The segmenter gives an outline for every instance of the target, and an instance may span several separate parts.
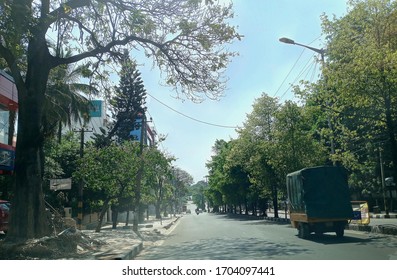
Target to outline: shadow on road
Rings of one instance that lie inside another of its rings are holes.
[[[307,240],[326,245],[341,244],[355,243],[364,245],[365,244],[371,242],[371,239],[367,238],[352,237],[350,236],[338,237],[334,234],[330,233],[328,234],[320,234],[322,235],[315,234],[311,234],[309,238]],[[299,238],[297,234],[295,238]]]
[[[199,240],[192,242],[183,242],[179,244],[170,246],[163,246],[160,248],[151,248],[154,249],[147,252],[143,251],[138,259],[156,260],[160,259],[185,260],[230,260],[253,259],[287,259],[294,255],[308,252],[309,250],[293,244],[278,244],[261,240],[256,238],[246,238],[242,239],[230,238],[218,238],[209,240],[205,239]]]
[[[209,214],[214,215],[221,218],[227,219],[231,219],[240,221],[249,220],[264,220],[264,216],[258,216],[248,215],[236,214],[226,213],[228,214],[222,213],[211,213]]]

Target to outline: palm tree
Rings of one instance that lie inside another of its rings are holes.
[[[58,142],[61,138],[61,130],[62,126],[67,125],[70,127],[73,123],[77,122],[81,124],[87,123],[89,119],[89,111],[93,108],[88,97],[92,94],[96,94],[97,92],[96,88],[88,84],[81,83],[79,82],[86,68],[84,65],[72,69],[69,65],[64,65],[54,69],[50,74],[50,76],[46,92],[44,120],[43,130],[46,137],[52,137],[58,132]]]

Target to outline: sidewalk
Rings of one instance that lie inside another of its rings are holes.
[[[389,218],[384,217],[387,215],[385,213],[373,214],[375,213],[370,213],[370,219],[390,219],[392,220],[396,219],[396,224],[397,222],[397,213],[391,212],[389,214]],[[284,210],[280,211],[278,211],[279,215],[278,213],[279,218],[285,218],[285,215],[288,220],[289,218],[288,212],[286,215]],[[270,217],[274,217],[274,212],[267,212],[269,218]]]
[[[394,235],[397,235],[397,213],[391,212],[388,219],[384,213],[378,214],[370,213],[370,221],[369,225],[364,225],[349,223],[346,229],[351,230],[370,232]],[[278,218],[275,218],[273,212],[268,212],[267,215],[269,215],[263,219],[267,220],[274,221],[278,223],[285,223],[289,224],[290,222],[289,215],[283,211],[279,211]]]
[[[370,214],[370,218],[373,219],[377,219],[381,218],[379,219],[385,218],[386,214],[384,213],[377,214],[371,213]],[[392,219],[397,219],[397,213],[391,213],[393,212],[389,213],[389,218]]]
[[[155,219],[146,221],[142,224],[139,224],[139,235],[132,230],[132,225],[125,227],[123,222],[117,226],[117,229],[112,229],[112,225],[106,225],[102,227],[101,232],[97,233],[92,230],[82,230],[82,233],[97,243],[97,249],[92,250],[92,245],[88,251],[88,248],[79,247],[81,259],[90,260],[132,260],[143,249],[144,245],[157,242],[165,238],[169,232],[171,227],[177,222],[180,216],[175,217],[170,217],[159,220]]]

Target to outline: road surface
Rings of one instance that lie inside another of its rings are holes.
[[[160,246],[146,247],[136,259],[147,260],[169,259],[174,260],[267,260],[271,259],[278,260],[388,260],[397,260],[397,236],[346,230],[344,238],[337,238],[334,233],[325,234],[321,236],[314,235],[308,240],[298,238],[297,231],[288,224],[278,224],[264,220],[248,220],[240,218],[230,218],[226,215],[222,214],[203,213],[196,215],[192,210],[192,214],[183,216]]]

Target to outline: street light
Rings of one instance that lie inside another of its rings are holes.
[[[279,39],[279,41],[284,43],[289,44],[301,46],[309,49],[315,52],[320,54],[321,55],[321,59],[323,65],[325,61],[324,59],[325,51],[324,49],[320,49],[305,45],[298,43],[293,40],[288,38],[283,37]]]
[[[311,50],[321,55],[321,62],[324,69],[325,66],[325,52],[327,52],[323,49],[320,49],[309,46],[302,44],[298,43],[291,39],[289,38],[283,37],[279,39],[280,42],[288,44],[300,46]],[[330,140],[331,140],[331,155],[335,154],[335,146],[333,138],[333,136],[332,136]],[[327,117],[328,121],[328,126],[332,133],[333,134],[333,128],[330,117],[329,116]],[[327,81],[326,76],[324,76],[325,80],[325,84]],[[327,105],[329,106],[330,105],[327,101]],[[335,163],[333,160],[333,164],[335,165]]]

